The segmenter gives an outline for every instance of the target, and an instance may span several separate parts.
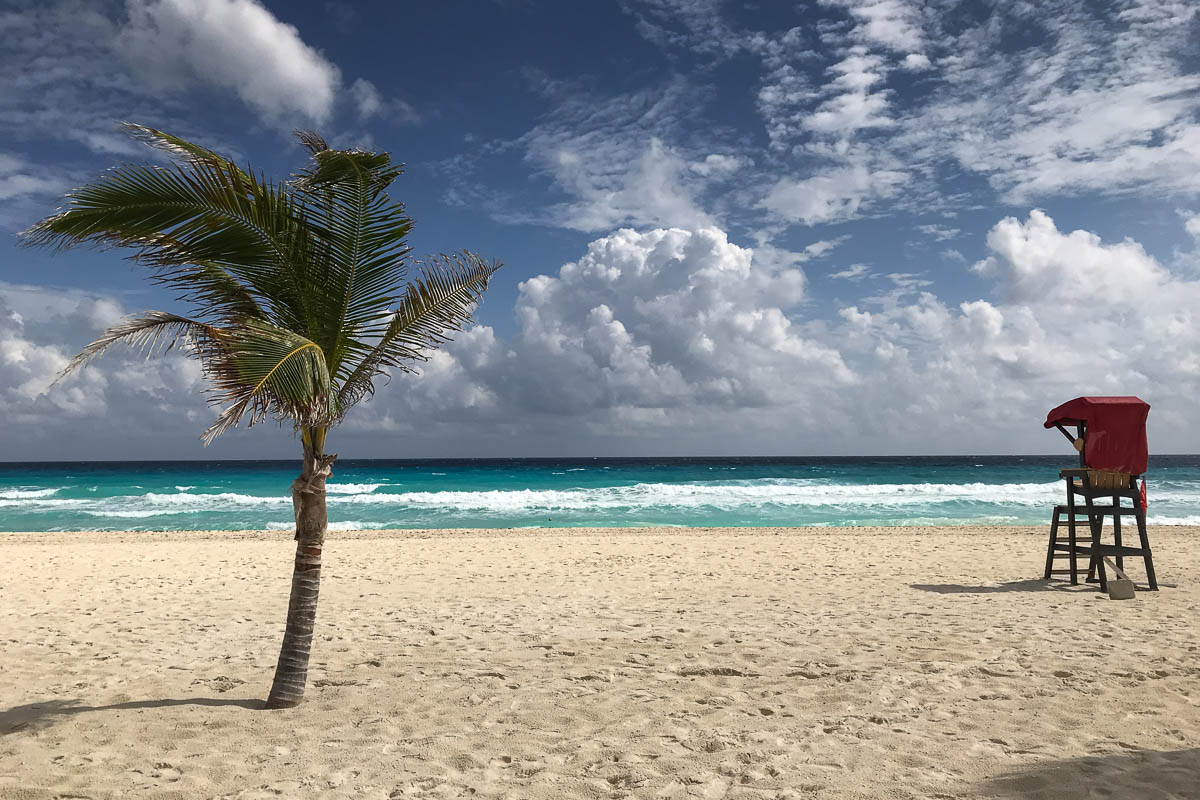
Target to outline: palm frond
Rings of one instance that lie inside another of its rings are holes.
[[[183,343],[191,350],[193,355],[210,354],[219,349],[226,334],[220,329],[208,324],[166,312],[149,311],[127,317],[105,330],[99,338],[89,344],[67,364],[56,380],[60,380],[78,369],[116,344],[122,343],[148,356],[168,351]]]
[[[170,165],[122,165],[68,195],[66,207],[21,234],[24,244],[63,248],[78,244],[131,248],[131,258],[150,269],[153,281],[171,287],[196,310],[187,317],[161,312],[140,313],[113,326],[68,364],[68,373],[120,342],[153,353],[184,345],[200,362],[224,410],[203,436],[206,442],[243,420],[253,424],[269,414],[292,420],[302,429],[323,430],[340,420],[348,408],[373,391],[373,378],[389,368],[408,370],[467,323],[497,267],[472,253],[431,258],[409,282],[407,236],[413,226],[402,205],[388,197],[388,188],[404,170],[385,153],[332,149],[318,134],[300,131],[296,136],[310,155],[309,165],[286,182],[273,182],[207,148],[147,126],[125,124],[130,135],[173,156]]]
[[[387,154],[332,150],[315,150],[310,166],[294,178],[292,185],[305,199],[309,222],[322,245],[326,247],[325,259],[314,262],[312,278],[325,287],[321,318],[327,326],[311,332],[327,353],[331,370],[336,373],[342,361],[365,352],[359,341],[383,334],[387,311],[398,301],[398,290],[406,275],[409,250],[405,240],[413,225],[401,204],[390,200],[385,189],[402,173],[402,166],[393,163]]]
[[[303,214],[291,193],[258,178],[232,172],[202,160],[190,164],[167,167],[128,165],[108,171],[100,179],[69,194],[67,209],[39,222],[20,235],[26,244],[61,248],[80,243],[133,248],[133,259],[150,268],[158,280],[186,292],[194,289],[228,295],[234,281],[244,288],[238,301],[225,304],[250,309],[247,296],[256,300],[255,306],[274,310],[279,320],[290,326],[305,316],[305,281],[295,266],[306,262],[312,237],[303,224]]]
[[[293,132],[295,136],[303,147],[313,155],[330,149],[325,139],[317,133],[309,130],[298,129]]]
[[[427,351],[449,340],[452,332],[462,330],[471,320],[474,309],[480,301],[491,277],[502,265],[498,262],[488,262],[476,253],[465,251],[452,255],[442,254],[418,265],[419,276],[409,284],[380,339],[347,374],[338,391],[337,403],[339,417],[374,390],[373,379],[389,367],[411,372],[413,362],[427,360]]]
[[[333,394],[324,355],[319,345],[298,333],[258,320],[248,320],[230,332],[223,354],[206,362],[206,371],[213,384],[215,397],[229,404],[202,436],[206,443],[249,416],[248,424],[253,425],[268,414],[290,419],[302,426],[327,425],[332,421]]]
[[[158,149],[186,162],[204,162],[218,165],[231,172],[238,173],[243,180],[248,182],[252,179],[229,159],[201,146],[181,138],[150,127],[128,122],[122,122],[121,126],[124,131],[134,138],[153,148]]]

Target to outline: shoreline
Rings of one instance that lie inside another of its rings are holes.
[[[1013,524],[914,525],[716,526],[623,526],[619,527],[587,526],[484,528],[473,527],[451,528],[401,528],[329,530],[325,541],[369,539],[397,539],[441,537],[479,538],[614,536],[620,537],[710,535],[742,536],[753,535],[792,536],[818,536],[957,535],[1007,534],[1048,537],[1049,522],[1043,525]],[[290,540],[293,534],[291,529],[252,529],[230,530],[208,529],[166,530],[0,531],[0,542],[52,542],[55,538],[79,540],[94,539],[113,542],[134,541],[164,541],[172,539],[241,539],[267,541]],[[1147,529],[1152,542],[1158,536],[1200,536],[1200,525],[1148,525]]]
[[[957,528],[661,528],[330,532],[306,700],[294,710],[261,711],[279,648],[295,547],[290,532],[0,534],[0,640],[0,798],[352,797],[437,799],[462,796],[525,798],[730,798],[1083,800],[1109,788],[1115,797],[1187,798],[1200,768],[1200,673],[1194,611],[1200,607],[1200,529],[1151,529],[1161,592],[1138,591],[1135,601],[1111,602],[1093,586],[1041,581],[1047,529],[996,526]]]

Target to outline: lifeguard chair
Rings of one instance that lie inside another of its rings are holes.
[[[1099,582],[1101,590],[1107,590],[1104,556],[1114,556],[1118,570],[1123,570],[1125,556],[1143,557],[1148,585],[1151,590],[1158,590],[1145,519],[1145,483],[1138,484],[1147,467],[1148,451],[1145,425],[1150,406],[1137,397],[1080,397],[1063,404],[1049,412],[1043,427],[1058,429],[1078,449],[1080,467],[1060,470],[1060,477],[1065,481],[1067,504],[1054,506],[1044,577],[1048,579],[1057,574],[1068,574],[1071,584],[1078,584],[1079,557],[1086,556],[1088,560],[1087,582]],[[1141,546],[1123,546],[1121,520],[1129,515],[1135,518]],[[1112,516],[1112,543],[1101,542],[1105,516]],[[1076,525],[1086,521],[1089,533],[1088,544],[1079,544]],[[1066,558],[1070,564],[1068,569],[1054,569],[1054,560]],[[1067,542],[1059,541],[1062,518],[1066,520]],[[1097,499],[1111,501],[1107,504],[1096,504]],[[1075,428],[1075,436],[1067,430],[1068,425]]]

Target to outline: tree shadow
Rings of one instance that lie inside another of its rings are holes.
[[[260,711],[265,705],[263,700],[198,698],[131,701],[99,706],[84,705],[74,699],[54,699],[21,705],[5,710],[0,710],[0,736],[22,731],[47,727],[60,718],[83,713],[117,710],[129,710],[159,708],[190,705],[216,707],[238,707]]]
[[[1139,800],[1172,800],[1196,796],[1200,769],[1200,748],[1171,751],[1138,750],[1041,763],[988,779],[981,787],[980,796],[1000,800],[1087,800],[1100,797],[1135,798]]]
[[[965,593],[976,594],[1015,592],[1056,592],[1077,593],[1083,591],[1093,592],[1098,591],[1096,584],[1081,583],[1074,586],[1066,582],[1041,579],[1030,579],[987,585],[935,584],[910,584],[910,587],[918,590],[942,594],[961,594]]]

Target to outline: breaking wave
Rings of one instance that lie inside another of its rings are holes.
[[[16,489],[0,491],[0,500],[20,500],[40,498],[52,496],[60,490],[56,488],[39,488],[37,489]]]
[[[328,483],[326,487],[328,494],[347,495],[368,494],[387,484],[377,483]]]
[[[553,468],[460,471],[451,478],[430,478],[430,471],[349,473],[347,482],[329,482],[327,502],[333,530],[397,528],[483,527],[507,528],[546,525],[853,525],[1048,524],[1053,505],[1063,501],[1063,484],[1032,468],[1003,483],[980,482],[968,467],[939,470],[944,474],[911,476],[877,467],[837,467],[844,474],[780,475],[733,479],[728,464],[676,476],[659,467],[659,474],[633,474],[556,463]],[[91,479],[72,481],[30,476],[0,489],[0,530],[96,529],[290,529],[293,524],[288,475],[202,473],[203,477],[181,474],[157,481],[104,480],[97,493]],[[1168,472],[1150,483],[1150,525],[1200,525],[1200,473],[1191,466]]]
[[[502,513],[538,511],[601,511],[615,509],[714,509],[718,510],[804,508],[935,508],[946,505],[1033,508],[1045,508],[1057,502],[1062,490],[1059,482],[994,484],[977,483],[839,484],[800,479],[771,479],[767,480],[678,483],[644,483],[596,488],[420,491],[393,493],[376,491],[387,484],[368,483],[330,485],[329,507],[372,506],[408,509]],[[0,506],[19,505],[30,510],[76,509],[88,515],[132,518],[239,509],[291,509],[290,495],[255,495],[232,492],[205,493],[183,492],[88,498],[53,497],[57,489],[9,490],[0,494]],[[1181,486],[1151,493],[1152,512],[1155,503],[1200,504],[1200,487]],[[1198,524],[1194,522],[1177,522],[1176,518],[1151,517],[1151,524]]]

